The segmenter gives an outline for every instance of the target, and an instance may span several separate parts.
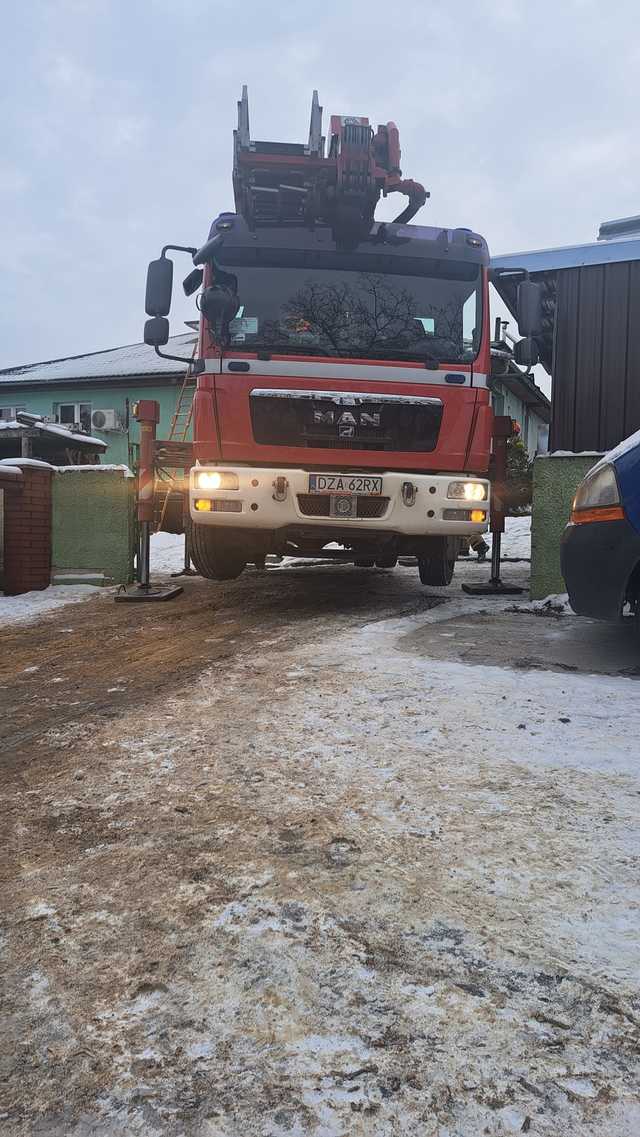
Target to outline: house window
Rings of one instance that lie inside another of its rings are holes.
[[[497,416],[502,416],[505,412],[505,403],[504,394],[494,391],[492,399],[494,414]]]
[[[70,427],[78,426],[85,432],[90,433],[91,427],[91,422],[92,406],[88,403],[60,403],[54,405],[55,422]]]
[[[26,405],[21,405],[7,406],[0,406],[0,421],[15,421],[17,412],[26,411]]]

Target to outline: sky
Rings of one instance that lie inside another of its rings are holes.
[[[593,240],[601,220],[640,212],[640,41],[635,31],[637,6],[627,0],[406,0],[394,6],[375,0],[277,0],[23,0],[17,5],[4,0],[0,28],[0,367],[105,349],[142,340],[146,266],[165,243],[201,244],[216,213],[232,207],[232,136],[242,84],[249,84],[252,137],[305,142],[312,89],[318,87],[327,125],[330,113],[367,114],[374,124],[394,119],[400,128],[403,174],[424,183],[432,195],[419,217],[424,224],[470,227],[484,235],[495,254]],[[181,332],[195,307],[175,291],[171,333]],[[382,203],[378,216],[389,220],[397,210],[392,201]],[[189,260],[176,262],[177,280],[189,270]]]

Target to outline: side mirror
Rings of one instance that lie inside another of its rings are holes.
[[[144,329],[144,342],[150,346],[159,347],[167,344],[169,337],[169,322],[165,317],[157,316],[146,321]]]
[[[519,333],[524,337],[529,337],[539,335],[542,329],[542,285],[527,278],[518,285],[517,294],[517,310]]]
[[[207,288],[202,294],[200,301],[200,310],[210,324],[215,327],[220,321],[227,322],[233,318],[239,307],[238,297],[227,289],[215,285]]]
[[[534,366],[539,362],[539,354],[536,341],[532,337],[527,337],[517,342],[514,347],[513,352],[513,357],[516,363],[527,368]]]
[[[173,274],[173,262],[164,256],[149,263],[147,275],[146,289],[145,310],[148,316],[155,317],[166,317],[169,313],[171,305]]]
[[[202,283],[204,274],[202,269],[198,268],[194,268],[183,281],[183,290],[186,297],[190,296],[198,290]]]

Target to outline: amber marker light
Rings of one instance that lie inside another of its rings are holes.
[[[573,509],[571,515],[571,522],[576,525],[597,522],[603,522],[621,520],[625,520],[625,515],[622,506],[616,505],[614,506],[608,506],[580,509]]]

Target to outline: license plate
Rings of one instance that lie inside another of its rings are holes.
[[[328,494],[351,494],[369,496],[380,496],[383,491],[383,477],[360,475],[320,474],[309,474],[309,493]]]

